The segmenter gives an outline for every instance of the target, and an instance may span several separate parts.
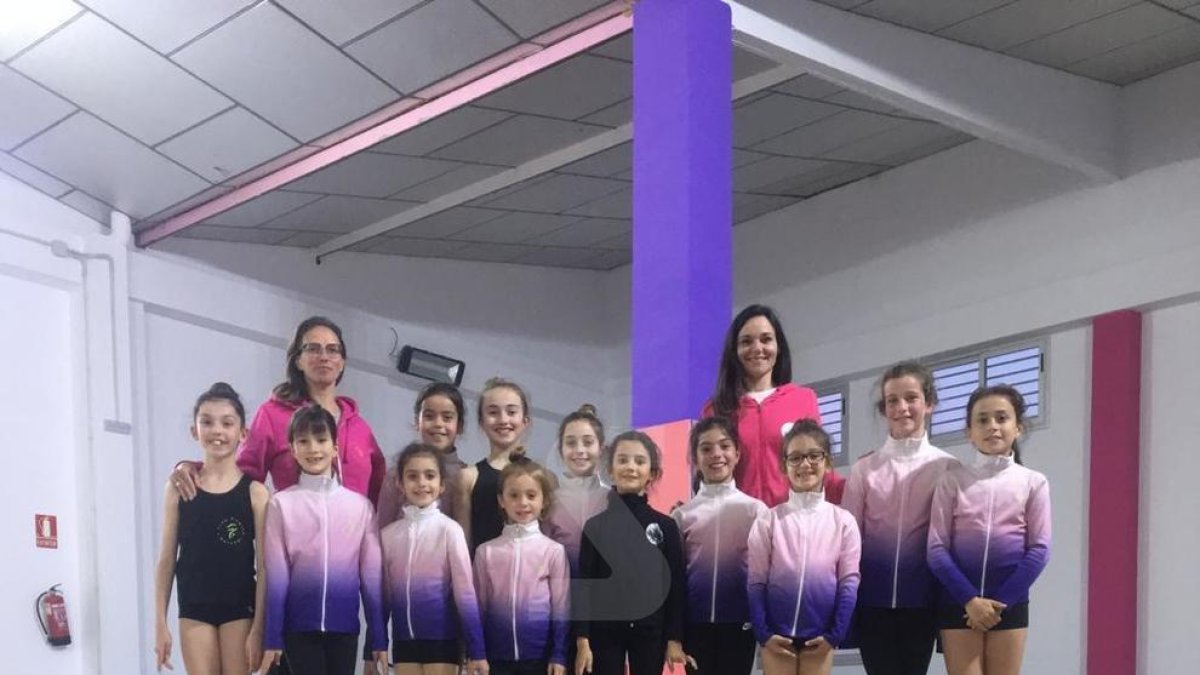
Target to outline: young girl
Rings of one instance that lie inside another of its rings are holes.
[[[593,405],[585,404],[576,411],[566,416],[561,423],[558,432],[559,449],[564,471],[548,515],[543,524],[543,532],[565,547],[573,576],[577,575],[583,524],[606,507],[609,490],[599,479],[597,469],[601,449],[604,444],[604,429]]]
[[[569,568],[564,547],[541,533],[539,523],[553,502],[554,480],[551,474],[534,461],[517,455],[501,473],[498,500],[508,522],[501,536],[482,544],[476,553],[474,564],[491,675],[565,675],[568,606]]]
[[[753,627],[762,649],[764,675],[828,675],[832,670],[833,652],[844,638],[851,622],[859,583],[860,536],[854,519],[847,511],[824,500],[823,479],[831,464],[829,437],[814,420],[797,420],[784,439],[780,465],[792,489],[787,503],[779,505],[754,524],[749,541],[748,593]]]
[[[881,379],[878,412],[886,418],[889,435],[882,448],[859,459],[852,468],[842,503],[858,522],[863,542],[861,567],[862,581],[858,600],[857,627],[863,664],[869,675],[925,675],[930,664],[935,636],[936,583],[925,561],[931,502],[936,484],[947,468],[958,465],[957,460],[929,443],[925,431],[938,399],[932,375],[924,366],[914,362],[901,362],[886,370]]]
[[[696,659],[698,675],[747,675],[753,667],[755,644],[754,634],[745,628],[750,619],[747,598],[747,541],[754,522],[769,511],[762,502],[737,489],[733,474],[741,456],[734,427],[727,419],[711,417],[702,420],[692,428],[689,442],[691,463],[701,473],[702,483],[697,495],[672,513],[681,533],[687,562],[687,619],[684,644],[685,651]]]
[[[327,410],[316,404],[299,408],[290,421],[287,437],[300,472],[298,483],[276,494],[269,503],[265,522],[264,555],[266,574],[266,618],[264,672],[282,659],[290,675],[354,675],[359,631],[359,598],[361,594],[367,625],[367,643],[374,655],[374,667],[384,674],[387,668],[387,640],[383,618],[380,543],[373,508],[365,496],[342,487],[337,477],[337,423]]]
[[[524,454],[521,442],[530,423],[528,397],[522,388],[514,382],[496,377],[487,380],[480,395],[477,419],[489,441],[489,456],[462,471],[460,522],[466,532],[472,556],[480,544],[501,535],[504,523],[496,497],[499,490],[499,476],[513,454]]]
[[[977,451],[974,465],[956,467],[943,475],[936,488],[928,537],[928,563],[944,589],[937,617],[949,675],[1014,675],[1020,671],[1028,625],[1029,589],[1048,562],[1051,536],[1051,510],[1048,484],[1044,475],[1020,465],[1018,441],[1024,431],[1025,402],[1019,392],[1007,384],[977,389],[968,400],[967,435]]]
[[[574,599],[580,606],[575,608],[577,644],[576,674],[622,675],[628,658],[629,675],[660,675],[665,657],[673,665],[689,662],[682,646],[685,575],[681,540],[674,520],[649,506],[645,492],[662,474],[662,455],[654,441],[639,430],[620,433],[601,456],[613,485],[606,509],[585,523],[580,556],[580,578]]]
[[[461,473],[467,465],[459,459],[455,442],[464,429],[465,407],[461,393],[452,383],[434,382],[427,385],[418,393],[414,406],[414,424],[422,443],[433,447],[447,459],[442,481],[445,488],[438,505],[441,512],[456,520],[460,519],[459,501]],[[381,490],[378,511],[378,520],[381,529],[400,517],[404,496],[398,468],[393,466]]]
[[[786,432],[785,426],[801,418],[820,419],[816,395],[810,388],[793,384],[789,346],[780,321],[771,308],[755,304],[745,308],[733,319],[725,338],[714,394],[701,413],[702,417],[715,416],[729,418],[737,427],[744,455],[735,475],[741,489],[771,507],[788,500],[788,483],[776,468],[781,439]],[[840,501],[844,479],[832,470],[826,473],[827,495],[832,504]]]
[[[204,463],[197,476],[195,499],[184,502],[170,481],[166,487],[162,541],[156,576],[156,666],[169,668],[172,639],[166,618],[172,583],[177,577],[180,633],[185,668],[189,673],[222,675],[247,674],[261,659],[263,616],[262,584],[256,585],[256,571],[261,569],[260,540],[269,494],[265,486],[240,473],[235,462],[236,449],[245,434],[244,407],[236,392],[227,383],[217,382],[196,400],[190,433],[204,451]]]
[[[465,537],[459,524],[439,511],[438,503],[447,488],[443,478],[448,454],[430,444],[413,443],[398,455],[396,466],[405,502],[402,518],[384,528],[381,534],[393,643],[393,659],[397,675],[457,675],[461,659],[459,637],[465,642],[469,674],[487,672],[479,612]]]

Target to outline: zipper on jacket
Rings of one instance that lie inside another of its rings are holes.
[[[517,594],[518,572],[520,566],[521,554],[521,548],[519,540],[514,538],[513,545],[515,554],[513,567],[511,595],[512,611],[512,626],[514,657],[513,661],[519,661],[520,657],[517,630]]]
[[[793,636],[797,635],[799,615],[803,599],[807,566],[809,555],[809,537],[805,536],[803,540],[802,562],[801,566],[799,587],[791,633]]]
[[[417,547],[420,523],[414,521],[411,527],[412,532],[409,538],[408,563],[406,571],[405,596],[406,620],[410,639],[415,639],[415,632],[413,626],[411,611],[412,606],[411,597],[411,588],[413,561],[414,554]]]
[[[897,519],[897,525],[895,551],[893,570],[893,583],[891,609],[897,608],[898,600],[898,578],[904,516],[906,503],[907,492],[905,484],[898,480],[898,484],[900,487],[900,500],[899,511]]]
[[[981,573],[980,590],[980,596],[985,597],[985,589],[988,557],[989,557],[990,542],[994,512],[994,482],[989,481],[988,508],[985,536],[985,542],[983,554],[983,561]]]
[[[322,499],[324,519],[322,525],[324,545],[323,552],[322,604],[321,613],[321,631],[325,633],[326,627],[326,620],[329,567],[329,494],[327,492],[322,494]]]
[[[717,507],[715,522],[716,534],[713,555],[713,566],[712,585],[710,623],[716,623],[715,612],[716,614],[716,602],[720,544],[720,532],[721,516],[723,504],[723,496],[716,497]]]

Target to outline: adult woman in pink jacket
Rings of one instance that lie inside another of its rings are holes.
[[[740,490],[772,507],[788,500],[789,484],[778,467],[782,439],[788,428],[799,419],[821,419],[814,390],[792,383],[790,350],[779,319],[770,307],[754,304],[743,309],[733,320],[725,338],[714,394],[701,413],[701,417],[722,416],[735,422],[743,454],[733,476]],[[830,468],[825,479],[826,500],[839,504],[845,479]]]
[[[299,471],[289,452],[287,429],[293,413],[298,409],[315,402],[328,411],[337,422],[338,468],[342,483],[346,488],[363,495],[376,505],[386,470],[386,462],[370,427],[359,414],[356,402],[351,398],[338,395],[337,388],[344,374],[347,354],[340,327],[327,318],[314,315],[299,325],[287,351],[287,380],[275,387],[270,398],[260,406],[239,449],[237,463],[239,469],[254,480],[263,481],[270,475],[273,489],[279,491],[296,484],[299,478]],[[194,497],[197,463],[181,462],[172,473],[171,480],[185,501]]]

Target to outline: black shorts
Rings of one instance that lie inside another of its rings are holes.
[[[233,621],[252,619],[254,615],[253,605],[247,606],[213,604],[203,604],[198,603],[180,606],[178,614],[179,618],[192,620],[208,624],[217,627]]]
[[[462,663],[462,651],[457,640],[398,640],[393,642],[392,654],[394,664],[452,664],[456,665]]]
[[[1002,611],[1000,623],[989,630],[1010,630],[1028,628],[1029,623],[1028,602],[1024,602],[1009,607]],[[960,606],[944,604],[939,606],[937,620],[939,630],[969,629],[965,616],[965,609]]]

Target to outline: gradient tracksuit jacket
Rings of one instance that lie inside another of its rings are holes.
[[[698,493],[688,502],[677,508],[672,515],[680,530],[686,562],[686,619],[690,624],[719,623],[744,624],[750,620],[747,595],[748,539],[755,521],[767,515],[769,510],[764,503],[738,490],[733,479],[725,483],[715,484],[702,483]]]
[[[762,644],[776,634],[805,641],[822,635],[835,648],[842,642],[849,628],[859,585],[860,538],[856,522],[846,510],[825,501],[823,492],[790,492],[788,501],[772,509],[755,523],[750,535],[748,553],[748,596],[751,619],[758,642]]]
[[[367,626],[367,643],[373,651],[386,651],[387,644],[383,615],[380,542],[372,506],[364,496],[343,487],[333,478],[300,474],[296,485],[275,494],[269,503],[265,520],[263,550],[267,586],[264,644],[265,649],[283,649],[285,633],[302,632],[359,633],[359,599],[361,594]]]
[[[485,659],[485,653],[479,609],[465,535],[460,525],[440,511],[436,503],[423,508],[405,504],[402,518],[386,526],[381,533],[387,594],[387,602],[394,640],[464,640],[467,657],[473,660]]]
[[[546,519],[541,523],[541,529],[547,536],[561,544],[565,549],[573,578],[578,575],[581,544],[583,528],[588,520],[602,511],[607,507],[609,490],[595,475],[583,478],[564,476],[559,478],[559,485],[554,495],[554,503]]]
[[[933,501],[932,518],[928,538],[928,564],[944,588],[943,601],[962,607],[975,596],[997,600],[1009,606],[1028,601],[1030,588],[1048,562],[1051,538],[1051,510],[1048,483],[1044,475],[1015,463],[1012,456],[1000,457],[977,453],[976,460],[971,466],[961,466],[946,473],[939,482]]]

